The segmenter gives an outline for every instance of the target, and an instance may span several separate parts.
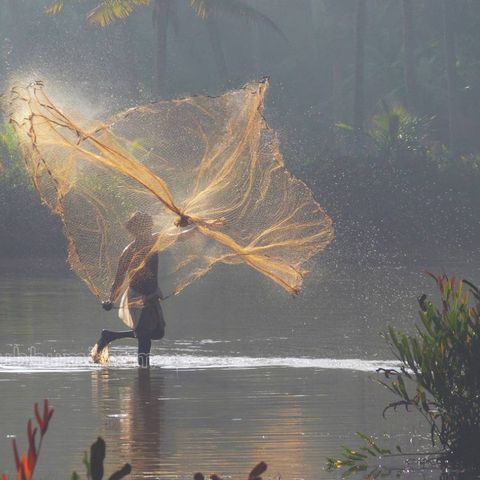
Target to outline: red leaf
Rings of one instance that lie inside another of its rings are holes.
[[[50,409],[48,400],[46,399],[44,402],[44,415],[43,417],[44,427],[42,431],[42,435],[45,433],[48,428],[48,425],[51,419],[54,412],[53,408]]]
[[[260,475],[264,473],[267,469],[267,464],[264,462],[260,462],[253,468],[249,475],[248,480],[254,480],[258,479]]]
[[[28,450],[28,460],[29,464],[32,469],[35,467],[37,458],[35,440],[35,436],[37,431],[36,427],[33,431],[32,428],[32,421],[30,420],[29,419],[27,428],[28,436],[29,447]]]
[[[48,401],[46,398],[44,401],[44,411],[43,420],[46,421],[48,417],[49,413],[49,408]]]
[[[34,409],[37,422],[40,428],[40,430],[43,436],[44,430],[44,423],[40,414],[39,409],[38,403],[35,403]]]
[[[28,462],[32,470],[35,468],[37,461],[37,454],[35,450],[35,446],[33,443],[33,446],[28,448]]]
[[[7,476],[4,474],[2,474],[1,480],[8,480]]]
[[[17,473],[20,468],[20,460],[16,443],[16,439],[14,438],[12,441],[14,455],[16,467]]]
[[[17,480],[31,480],[32,472],[30,467],[28,461],[26,454],[24,452],[21,459],[20,470],[17,474]]]
[[[29,419],[27,425],[27,432],[29,443],[31,442],[32,434],[32,423],[31,419]]]

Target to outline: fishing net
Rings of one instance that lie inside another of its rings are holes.
[[[69,264],[100,300],[108,298],[121,253],[132,240],[125,226],[135,212],[144,212],[153,218],[155,238],[141,258],[154,251],[161,254],[159,278],[171,285],[175,294],[206,273],[216,264],[246,264],[272,280],[291,293],[297,293],[306,272],[306,261],[324,249],[333,237],[332,221],[316,201],[308,187],[286,171],[275,133],[268,127],[262,114],[267,82],[262,80],[218,97],[199,96],[165,101],[129,109],[105,121],[93,121],[73,112],[65,112],[48,97],[40,81],[24,87],[16,86],[11,89],[9,99],[9,117],[16,130],[28,172],[44,203],[61,218],[68,243]],[[123,289],[142,262],[137,259],[129,265]]]

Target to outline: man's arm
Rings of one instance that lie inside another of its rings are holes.
[[[108,302],[113,304],[120,296],[125,278],[132,259],[132,250],[130,245],[125,248],[120,257],[114,281],[112,285]]]

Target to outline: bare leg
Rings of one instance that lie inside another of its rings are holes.
[[[113,341],[124,338],[135,338],[135,334],[132,330],[120,332],[118,332],[107,330],[102,330],[100,338],[95,346],[91,349],[90,356],[94,363],[105,364],[108,362],[108,344]]]
[[[135,334],[132,330],[126,331],[117,332],[108,330],[102,330],[100,339],[97,343],[97,350],[100,351],[107,346],[110,342],[121,339],[126,338],[135,338]]]
[[[145,337],[143,336],[138,338],[138,365],[142,367],[149,367],[149,361],[151,346],[151,341],[150,337]]]

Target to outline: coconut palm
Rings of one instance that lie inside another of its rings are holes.
[[[354,119],[353,123],[358,140],[360,138],[364,128],[365,106],[364,108],[365,98],[365,41],[367,14],[367,0],[357,0],[356,8],[355,31],[355,77],[354,100]]]
[[[414,50],[415,46],[414,23],[414,9],[413,0],[403,0],[402,4],[403,12],[403,21],[404,65],[404,70],[406,94],[406,102],[407,108],[411,111],[418,109],[417,83],[416,74],[415,55]]]
[[[457,108],[457,69],[456,65],[457,61],[456,54],[456,33],[453,26],[453,21],[455,10],[455,4],[454,0],[443,0],[442,4],[444,44],[444,58],[447,81],[447,95],[448,117],[449,139],[449,149],[454,154],[458,153],[457,136],[458,109]]]
[[[89,23],[104,27],[109,25],[117,19],[122,19],[127,17],[139,7],[153,5],[153,23],[155,30],[155,80],[157,94],[161,96],[165,93],[167,65],[167,54],[168,40],[167,33],[173,12],[174,4],[171,0],[100,0],[96,7],[87,12],[86,16]],[[208,29],[208,36],[219,75],[223,82],[226,83],[228,76],[227,64],[221,44],[219,31],[216,17],[222,14],[252,22],[257,22],[268,26],[285,39],[283,32],[278,27],[268,16],[241,0],[186,0],[197,15],[206,21],[206,25]],[[60,13],[64,8],[65,4],[74,0],[56,0],[47,7],[47,13],[53,15]]]

